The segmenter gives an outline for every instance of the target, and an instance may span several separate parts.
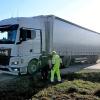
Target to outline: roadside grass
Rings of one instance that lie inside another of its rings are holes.
[[[71,80],[80,79],[86,81],[96,82],[100,82],[100,72],[90,72],[86,73],[88,72],[84,73],[82,72],[78,72],[76,73],[69,73],[65,75],[62,75],[62,78],[67,80]]]
[[[83,69],[78,72],[79,73],[87,73],[96,72],[100,72],[100,69]]]
[[[98,90],[100,90],[100,84],[98,83],[93,83],[88,81],[78,80],[75,80],[71,81],[64,81],[63,83],[54,85],[53,86],[49,86],[49,87],[42,90],[33,96],[32,100],[36,100],[34,99],[41,100],[45,97],[46,98],[42,100],[65,100],[64,98],[72,99],[73,100],[73,99],[78,100],[100,100],[99,96],[95,95],[95,92]],[[76,98],[80,98],[81,99],[76,99]],[[81,98],[86,98],[84,99]]]
[[[29,100],[32,96],[32,100],[100,100],[100,72],[96,72],[86,73],[79,72],[77,73],[69,73],[65,75],[62,75],[62,81],[64,82],[57,84],[53,84],[53,85],[48,82],[50,81],[45,81],[41,80],[41,78],[37,73],[37,76],[32,76],[24,75],[26,76],[21,76],[12,80],[6,82],[0,83],[0,100]]]
[[[77,73],[69,73],[65,75],[62,75],[63,82],[59,84],[53,85],[48,85],[48,89],[47,87],[43,89],[36,94],[32,97],[32,100],[68,100],[66,99],[71,100],[100,100],[100,72],[91,72],[87,73],[79,72]]]

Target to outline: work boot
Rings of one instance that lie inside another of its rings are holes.
[[[58,81],[58,83],[62,83],[62,81]]]

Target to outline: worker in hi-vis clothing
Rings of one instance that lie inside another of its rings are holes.
[[[61,82],[60,67],[60,63],[62,63],[62,61],[58,54],[57,55],[56,51],[53,51],[52,54],[52,61],[51,74],[51,78],[50,79],[51,83],[54,82],[54,78],[55,74],[56,74],[58,82]]]

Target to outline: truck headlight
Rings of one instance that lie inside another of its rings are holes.
[[[18,71],[17,67],[16,69],[15,67],[14,71]]]
[[[11,68],[12,71],[19,71],[19,68]]]
[[[17,61],[13,62],[10,64],[14,65],[18,65],[20,63]]]

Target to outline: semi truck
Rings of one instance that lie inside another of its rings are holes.
[[[53,15],[39,15],[41,16],[29,17],[21,17],[11,18],[5,19],[0,21],[0,70],[1,70],[6,73],[17,74],[24,74],[28,73],[31,74],[35,72],[39,69],[41,68],[38,63],[39,63],[39,58],[42,54],[43,51],[45,51],[47,55],[47,56],[54,50],[59,54],[62,59],[63,65],[68,66],[70,63],[75,62],[81,62],[96,63],[97,60],[100,54],[100,33],[96,32],[78,25],[71,22],[58,17]]]

